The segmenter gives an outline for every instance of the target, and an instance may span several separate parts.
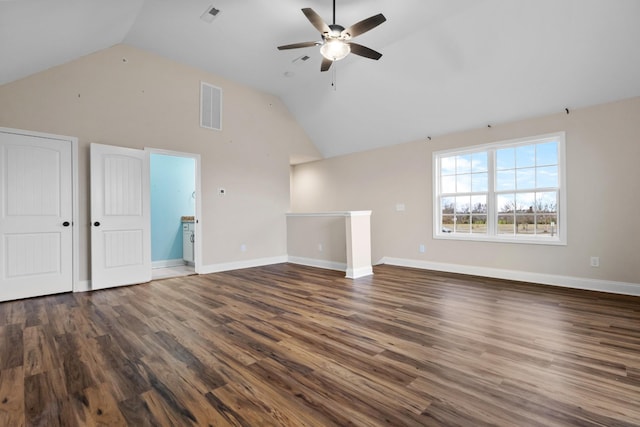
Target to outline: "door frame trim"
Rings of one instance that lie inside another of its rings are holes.
[[[177,157],[193,158],[195,162],[195,191],[196,195],[195,212],[196,225],[195,230],[194,263],[195,272],[202,275],[202,218],[201,214],[202,210],[201,199],[201,154],[153,148],[151,147],[145,147],[144,150],[147,155],[149,162],[151,154],[156,154]]]
[[[76,137],[40,132],[12,128],[0,127],[0,132],[4,133],[35,137],[71,142],[72,192],[72,292],[78,292],[79,274],[79,229],[80,231],[78,192],[78,138]]]

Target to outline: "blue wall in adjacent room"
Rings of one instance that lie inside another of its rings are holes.
[[[182,244],[182,229],[181,216],[195,216],[195,198],[191,196],[195,190],[195,160],[191,158],[171,156],[156,154],[151,154],[150,158],[151,200],[151,227],[152,261],[161,261],[177,259],[182,259],[183,255]]]

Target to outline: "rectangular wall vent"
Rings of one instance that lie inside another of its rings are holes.
[[[307,55],[303,55],[303,56],[298,57],[293,60],[292,62],[298,64],[300,64],[309,60],[311,57]]]
[[[200,101],[200,126],[204,128],[216,130],[221,130],[222,126],[222,89],[204,82],[201,82]]]
[[[220,10],[210,5],[201,16],[200,18],[204,21],[210,23],[219,15],[220,11]]]

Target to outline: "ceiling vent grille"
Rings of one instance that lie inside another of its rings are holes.
[[[294,59],[292,62],[296,64],[301,64],[309,60],[311,57],[307,55],[303,55]]]
[[[213,6],[211,5],[210,5],[201,16],[200,19],[208,23],[210,23],[219,15],[221,11]]]
[[[222,126],[222,89],[204,82],[201,82],[200,101],[200,126],[204,128],[216,130],[221,130]]]

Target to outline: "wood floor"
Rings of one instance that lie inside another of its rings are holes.
[[[0,304],[0,426],[77,426],[91,425],[172,426],[347,426],[411,425],[518,426],[640,426],[640,298],[619,296],[385,266],[374,267],[375,276],[354,280],[345,279],[341,273],[287,264],[201,276],[191,276],[96,292],[52,296]]]

